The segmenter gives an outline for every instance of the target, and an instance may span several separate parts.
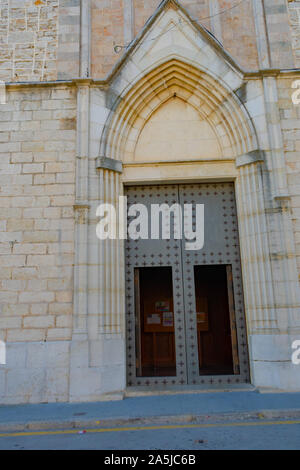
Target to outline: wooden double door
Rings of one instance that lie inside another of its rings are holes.
[[[128,238],[126,242],[126,305],[127,385],[156,387],[184,384],[209,384],[240,383],[249,381],[249,371],[246,326],[245,321],[238,231],[234,187],[233,183],[214,183],[212,184],[130,186],[125,189],[129,208],[128,227],[141,213],[145,218],[145,207],[148,215],[148,223],[140,217],[140,223],[148,226],[148,238],[144,227],[137,227],[136,233],[141,230],[142,237]],[[200,249],[187,249],[188,245],[184,236],[186,220],[184,216],[186,204],[192,209],[191,229],[195,232],[203,229],[204,243]],[[168,220],[167,212],[174,204],[181,208],[183,238],[174,235],[174,211],[170,211]],[[153,238],[153,207],[162,207],[159,223],[159,237]],[[199,226],[197,218],[196,205],[204,206],[204,227]],[[162,238],[162,223],[169,224],[170,237]],[[138,209],[131,212],[132,206]]]

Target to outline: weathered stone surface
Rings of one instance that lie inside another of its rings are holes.
[[[296,67],[300,67],[300,0],[289,0],[288,4],[288,8],[289,20],[291,28],[292,46],[295,59],[295,63]]]
[[[7,341],[37,341],[49,338],[70,339],[72,304],[72,268],[68,272],[64,269],[72,266],[72,258],[74,251],[74,237],[70,236],[68,243],[64,234],[65,229],[68,233],[74,229],[73,210],[75,191],[75,153],[69,150],[71,141],[75,136],[68,133],[76,120],[76,97],[75,90],[62,87],[53,91],[52,109],[48,111],[38,111],[32,104],[36,103],[43,104],[43,96],[47,101],[50,96],[48,90],[34,91],[29,88],[23,88],[22,92],[7,92],[7,102],[12,105],[16,102],[23,111],[15,111],[13,117],[2,112],[3,125],[13,123],[18,126],[27,123],[34,123],[34,133],[28,128],[23,130],[20,136],[21,148],[15,148],[10,145],[15,127],[11,127],[4,150],[10,154],[9,160],[4,159],[0,153],[1,174],[3,178],[1,182],[2,200],[1,207],[7,208],[7,212],[2,209],[0,217],[3,226],[0,234],[1,248],[1,302],[0,331]],[[60,115],[55,116],[62,101],[68,106],[67,124],[62,128]],[[38,133],[36,123],[46,122],[47,136],[42,132]],[[49,142],[52,146],[56,141],[59,145],[59,150],[48,151]],[[64,162],[64,151],[71,157],[68,162]],[[27,109],[36,109],[33,122],[32,111]],[[48,334],[51,328],[57,333]],[[55,273],[51,270],[59,265]],[[39,94],[41,99],[34,100]],[[57,135],[54,129],[60,129]],[[17,303],[14,295],[18,297]]]
[[[55,80],[57,76],[56,58],[57,54],[58,36],[58,8],[59,0],[50,0],[44,1],[39,5],[35,5],[35,0],[30,0],[22,2],[12,2],[7,0],[3,0],[0,5],[0,34],[1,38],[0,61],[0,80],[9,81],[44,81]]]

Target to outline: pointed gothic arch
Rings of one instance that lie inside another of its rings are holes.
[[[135,149],[138,139],[144,127],[155,111],[175,95],[198,110],[199,118],[206,120],[215,133],[221,148],[221,157],[225,159],[234,159],[257,149],[257,138],[255,128],[247,110],[235,92],[227,88],[214,77],[196,67],[181,60],[174,58],[156,67],[136,82],[127,93],[116,101],[109,115],[101,137],[100,155],[122,161],[133,161]]]

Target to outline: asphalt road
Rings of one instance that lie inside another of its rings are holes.
[[[117,428],[109,430],[97,429],[84,432],[76,430],[35,432],[7,434],[0,434],[0,450],[46,450],[157,450],[296,450],[300,450],[300,420],[278,421],[260,421],[215,424],[183,425],[155,426],[149,427],[145,426],[137,428]]]

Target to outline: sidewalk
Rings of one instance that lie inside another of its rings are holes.
[[[206,420],[215,421],[266,418],[272,419],[281,418],[300,417],[300,393],[261,393],[256,390],[251,391],[235,391],[166,395],[132,397],[119,401],[91,403],[64,403],[13,405],[0,405],[0,432],[12,431],[79,428],[117,426],[115,425],[166,423],[199,422]]]

